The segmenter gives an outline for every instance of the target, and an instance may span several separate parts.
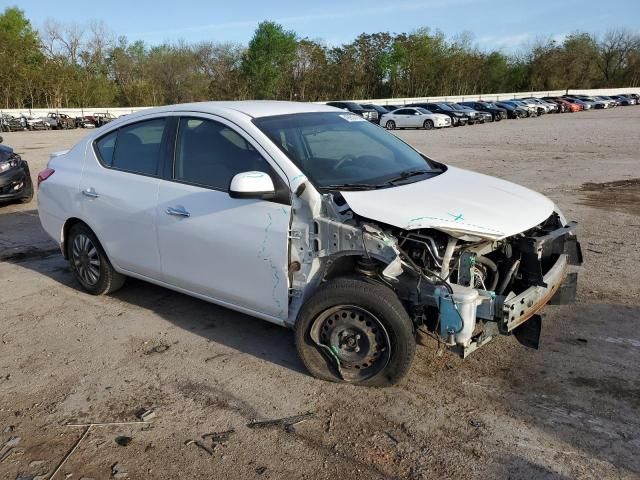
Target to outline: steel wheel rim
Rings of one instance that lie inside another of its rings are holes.
[[[388,334],[384,326],[377,317],[367,310],[361,307],[352,305],[339,305],[330,308],[318,315],[312,325],[310,332],[312,339],[318,344],[323,346],[322,353],[328,356],[335,363],[339,359],[339,370],[343,379],[350,382],[366,380],[380,373],[387,365],[391,356],[391,345]]]
[[[72,257],[74,268],[82,282],[90,286],[95,286],[100,278],[100,260],[98,252],[95,246],[87,235],[83,234],[79,234],[74,239],[72,245]]]

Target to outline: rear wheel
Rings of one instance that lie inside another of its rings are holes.
[[[413,324],[395,293],[386,286],[357,278],[339,278],[324,284],[304,305],[297,320],[295,335],[296,347],[302,361],[312,375],[324,380],[337,382],[341,381],[368,386],[388,386],[396,383],[409,371],[415,352],[416,344]]]
[[[122,287],[126,278],[125,276],[115,271],[94,233],[85,224],[77,223],[70,228],[67,241],[67,251],[70,267],[76,279],[86,291],[94,295],[100,295],[112,293]]]
[[[433,121],[428,119],[427,121],[426,119],[423,125],[425,130],[430,130],[434,128],[434,124]]]
[[[390,130],[394,130],[396,127],[396,125],[394,121],[390,120],[388,121],[387,121],[385,125],[386,129]]]

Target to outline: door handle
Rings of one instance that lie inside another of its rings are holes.
[[[92,198],[98,198],[99,196],[99,195],[92,187],[82,191],[82,194],[85,196]]]
[[[178,208],[168,207],[166,211],[167,214],[177,216],[186,217],[190,217],[190,213],[183,208],[182,207]]]

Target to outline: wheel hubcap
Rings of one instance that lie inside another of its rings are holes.
[[[93,286],[97,283],[100,276],[100,261],[98,253],[90,238],[84,234],[79,234],[74,238],[72,246],[72,258],[74,267],[81,280],[89,286]]]
[[[310,332],[312,339],[324,347],[320,350],[327,355],[327,348],[332,352],[331,359],[339,363],[340,373],[345,381],[361,381],[371,377],[382,371],[389,361],[391,351],[388,333],[380,321],[371,313],[360,307],[348,305],[341,305],[326,310],[315,319]]]

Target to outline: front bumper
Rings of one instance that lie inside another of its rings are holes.
[[[538,313],[546,304],[571,304],[575,302],[577,279],[577,273],[569,271],[571,265],[582,265],[582,255],[580,245],[575,235],[576,222],[570,222],[542,236],[524,236],[515,248],[519,251],[521,264],[518,273],[524,280],[526,288],[510,293],[506,296],[496,295],[492,292],[479,291],[481,300],[477,310],[477,321],[483,324],[481,332],[473,336],[468,344],[459,344],[452,348],[465,357],[498,335],[513,335],[523,344],[537,349],[539,342],[542,320]]]
[[[0,175],[0,201],[9,201],[28,197],[32,188],[33,189],[28,166],[23,160],[22,163],[16,167],[1,174]]]
[[[522,255],[522,269],[528,279],[530,287],[518,294],[506,297],[502,304],[502,318],[498,321],[501,333],[509,333],[521,325],[534,315],[549,302],[563,285],[567,276],[569,265],[581,265],[583,260],[580,244],[575,235],[576,222],[570,222],[565,225],[540,237],[526,237],[522,238],[519,245]],[[554,303],[572,303],[575,299],[575,290],[577,279],[577,274],[572,274],[568,285],[563,289],[561,302]],[[545,272],[541,271],[544,260],[555,258],[555,263]]]

